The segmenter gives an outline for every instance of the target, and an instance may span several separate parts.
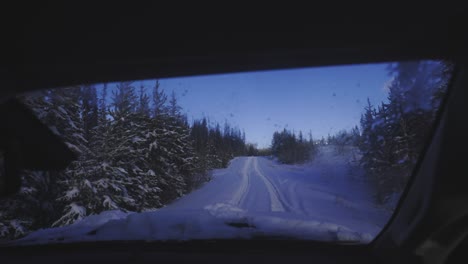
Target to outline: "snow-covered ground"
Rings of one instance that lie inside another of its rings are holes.
[[[213,179],[197,190],[156,211],[141,213],[125,213],[118,211],[110,211],[86,218],[72,225],[65,227],[39,230],[13,243],[27,244],[106,240],[180,240],[197,239],[252,238],[261,237],[311,239],[315,240],[368,243],[377,235],[390,217],[390,212],[374,205],[368,185],[362,179],[360,170],[348,165],[353,159],[353,152],[348,150],[345,155],[337,155],[332,147],[322,147],[313,162],[303,165],[283,165],[264,157],[241,157],[233,159],[227,169],[221,169],[213,171]]]

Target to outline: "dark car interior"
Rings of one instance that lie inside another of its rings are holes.
[[[455,71],[445,100],[431,137],[393,216],[379,236],[368,245],[350,245],[308,241],[263,239],[253,240],[214,240],[171,242],[102,242],[0,247],[0,263],[100,263],[104,262],[121,263],[188,262],[201,263],[238,262],[298,263],[468,263],[468,218],[467,163],[468,63],[466,20],[468,14],[462,9],[454,9],[430,21],[415,14],[413,23],[344,23],[303,25],[296,32],[285,26],[280,30],[219,30],[208,32],[197,28],[173,29],[152,19],[159,13],[148,7],[114,7],[94,5],[92,9],[72,5],[48,7],[43,3],[22,11],[20,24],[22,29],[8,29],[4,40],[8,43],[1,65],[2,86],[0,93],[1,148],[8,166],[22,168],[61,169],[75,157],[62,144],[13,99],[14,95],[28,91],[88,83],[261,70],[421,59],[440,59],[454,61]],[[9,188],[1,195],[13,194],[19,185],[15,169],[5,173]],[[27,162],[16,164],[15,158],[23,154]]]

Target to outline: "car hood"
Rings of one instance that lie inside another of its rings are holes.
[[[202,209],[194,210],[181,210],[164,208],[153,211],[138,213],[125,213],[121,211],[109,211],[96,215],[89,216],[69,226],[54,228],[43,229],[36,231],[21,239],[8,243],[18,245],[81,242],[92,241],[123,241],[128,240],[151,241],[163,241],[176,240],[181,241],[199,239],[253,239],[260,238],[299,239],[343,243],[369,243],[373,237],[369,234],[356,232],[347,227],[285,212],[249,212],[229,204],[218,203],[206,206]]]

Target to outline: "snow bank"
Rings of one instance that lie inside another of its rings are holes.
[[[152,212],[127,214],[119,211],[108,211],[101,214],[88,217],[77,223],[66,227],[39,230],[13,243],[19,245],[49,243],[66,243],[82,241],[131,240],[140,240],[144,241],[163,240],[220,239],[269,237],[274,238],[291,238],[343,242],[368,242],[372,237],[367,234],[360,234],[346,227],[330,223],[299,219],[286,215],[273,215],[257,213],[252,214],[231,204],[216,203],[208,206],[203,210],[195,210],[191,211],[183,210],[162,209]]]
[[[105,211],[97,215],[91,215],[80,220],[68,226],[54,228],[42,229],[36,231],[21,239],[15,241],[9,242],[12,244],[24,244],[22,243],[31,244],[40,244],[53,242],[68,241],[80,241],[80,236],[93,230],[107,223],[114,220],[125,219],[131,213],[127,213],[117,210],[110,211]]]

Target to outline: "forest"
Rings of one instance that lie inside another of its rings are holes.
[[[71,224],[87,216],[109,210],[118,210],[137,212],[153,210],[164,206],[210,180],[210,170],[225,167],[232,158],[246,153],[245,133],[225,123],[222,129],[219,124],[212,124],[205,118],[189,123],[182,109],[178,104],[175,93],[167,95],[160,85],[159,81],[155,81],[152,89],[137,87],[131,82],[118,83],[112,89],[106,84],[98,89],[94,86],[82,86],[45,90],[20,97],[52,131],[61,137],[71,150],[80,156],[64,171],[41,172],[24,171],[22,177],[23,185],[19,194],[0,202],[0,239],[11,239],[20,237],[37,228],[58,227]]]
[[[332,145],[336,150],[337,154],[344,154],[346,149],[354,149],[360,154],[359,165],[365,172],[365,177],[373,186],[376,192],[375,199],[380,204],[385,203],[402,192],[412,174],[416,164],[421,156],[424,148],[429,142],[441,104],[447,92],[448,86],[454,65],[446,61],[412,61],[388,64],[388,72],[391,80],[386,88],[388,93],[387,100],[374,106],[368,98],[358,125],[349,130],[341,130],[334,134],[319,140],[313,140],[311,132],[308,140],[303,139],[302,132],[298,134],[287,130],[274,133],[270,151],[280,162],[288,164],[311,162],[320,145]]]

